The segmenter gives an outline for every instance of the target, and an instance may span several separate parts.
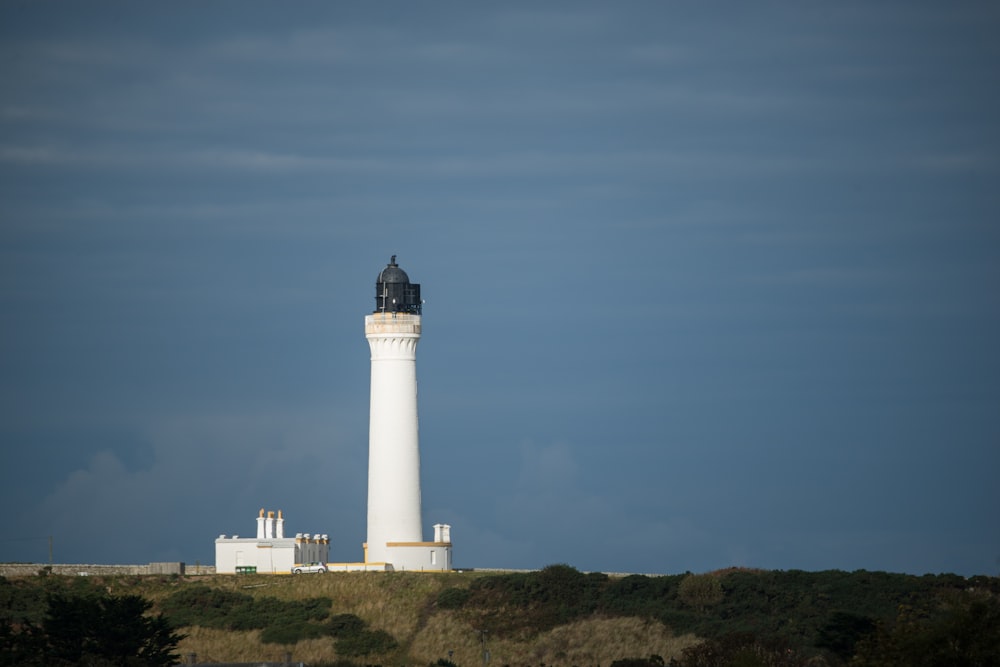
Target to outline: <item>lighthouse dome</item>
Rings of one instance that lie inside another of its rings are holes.
[[[407,313],[420,315],[422,310],[422,302],[420,294],[420,284],[410,283],[408,275],[396,263],[396,256],[393,255],[389,264],[379,273],[376,283],[376,307],[375,312]]]
[[[377,279],[376,283],[409,283],[409,278],[405,271],[400,268],[396,263],[396,256],[392,255],[390,263],[380,273]]]

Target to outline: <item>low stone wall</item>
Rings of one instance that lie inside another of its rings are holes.
[[[183,562],[161,562],[144,565],[70,564],[58,564],[50,565],[39,563],[20,563],[16,564],[6,563],[0,564],[0,576],[8,577],[27,576],[37,575],[40,571],[47,571],[52,575],[75,576],[121,575],[177,575],[215,574],[215,566],[197,566],[193,568],[187,568]]]

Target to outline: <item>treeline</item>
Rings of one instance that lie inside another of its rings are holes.
[[[473,580],[467,588],[447,588],[438,595],[437,605],[466,615],[470,623],[503,637],[527,637],[588,616],[636,616],[659,620],[677,633],[692,633],[708,641],[687,653],[683,667],[735,664],[760,665],[790,665],[820,656],[829,664],[840,664],[856,658],[858,664],[996,664],[1000,657],[1000,585],[996,578],[947,575],[916,576],[881,572],[731,570],[714,573],[651,577],[639,575],[614,578],[598,573],[584,574],[567,565],[553,565],[536,572],[487,576]],[[889,660],[888,654],[907,643],[907,651],[932,655],[922,643],[928,637],[957,646],[958,653],[995,656],[994,661],[917,663]],[[657,658],[634,658],[638,664],[656,666]]]

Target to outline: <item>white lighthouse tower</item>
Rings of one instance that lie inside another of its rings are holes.
[[[393,255],[389,264],[379,273],[376,283],[376,309],[365,318],[365,332],[371,351],[371,377],[367,540],[365,547],[365,562],[371,564],[383,563],[390,569],[427,570],[451,570],[451,553],[450,526],[437,524],[433,541],[423,541],[421,522],[421,501],[416,368],[416,348],[421,335],[422,303],[419,284],[411,283]]]

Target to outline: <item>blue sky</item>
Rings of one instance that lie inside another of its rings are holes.
[[[362,320],[374,307],[374,280],[393,253],[426,299],[419,365],[424,525],[451,523],[457,566],[529,568],[565,562],[584,570],[672,573],[729,567],[1000,573],[1000,299],[1000,93],[1000,11],[994,3],[680,3],[66,3],[0,2],[0,498],[5,514],[0,560],[47,560],[50,534],[57,562],[213,562],[217,534],[253,534],[258,508],[283,509],[290,531],[330,533],[333,560],[359,560],[365,531],[369,361]]]

